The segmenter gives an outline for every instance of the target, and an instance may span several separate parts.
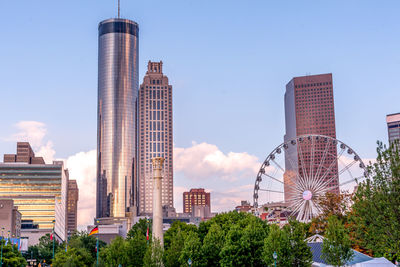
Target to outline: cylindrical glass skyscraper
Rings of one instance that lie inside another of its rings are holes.
[[[100,22],[99,27],[98,82],[98,106],[97,147],[97,184],[96,217],[125,217],[127,211],[134,211],[136,204],[136,118],[138,87],[138,24],[130,20],[115,18]]]

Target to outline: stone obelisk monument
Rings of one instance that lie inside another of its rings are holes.
[[[163,227],[162,204],[162,173],[164,158],[160,157],[156,157],[152,159],[153,171],[153,216],[152,231],[153,239],[159,239],[161,246],[163,246]]]

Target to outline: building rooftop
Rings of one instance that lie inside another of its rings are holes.
[[[399,122],[400,120],[400,113],[393,113],[395,114],[390,114],[386,115],[386,119],[387,123],[395,122]]]

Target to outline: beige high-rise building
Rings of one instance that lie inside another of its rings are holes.
[[[138,105],[138,164],[139,184],[138,188],[139,202],[139,213],[143,215],[145,214],[152,215],[153,203],[153,184],[151,159],[157,157],[161,157],[165,158],[162,185],[162,205],[172,207],[173,205],[173,145],[172,122],[172,86],[169,84],[167,76],[163,75],[162,68],[162,61],[158,62],[148,62],[148,69],[139,90]]]

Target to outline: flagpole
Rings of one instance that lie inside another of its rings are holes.
[[[54,232],[55,224],[55,220],[53,220],[53,234],[52,232],[53,236],[53,239],[52,237],[53,241],[53,259],[54,261],[55,253],[55,241]],[[53,264],[53,261],[52,262]]]
[[[146,218],[147,226],[146,238],[147,240],[147,247],[149,244],[149,218]]]
[[[100,265],[99,264],[99,247],[98,249],[99,243],[99,239],[98,234],[100,233],[97,233],[96,236],[96,258],[97,258],[96,262],[96,266]],[[98,228],[99,221],[100,220],[96,220],[97,226]]]

